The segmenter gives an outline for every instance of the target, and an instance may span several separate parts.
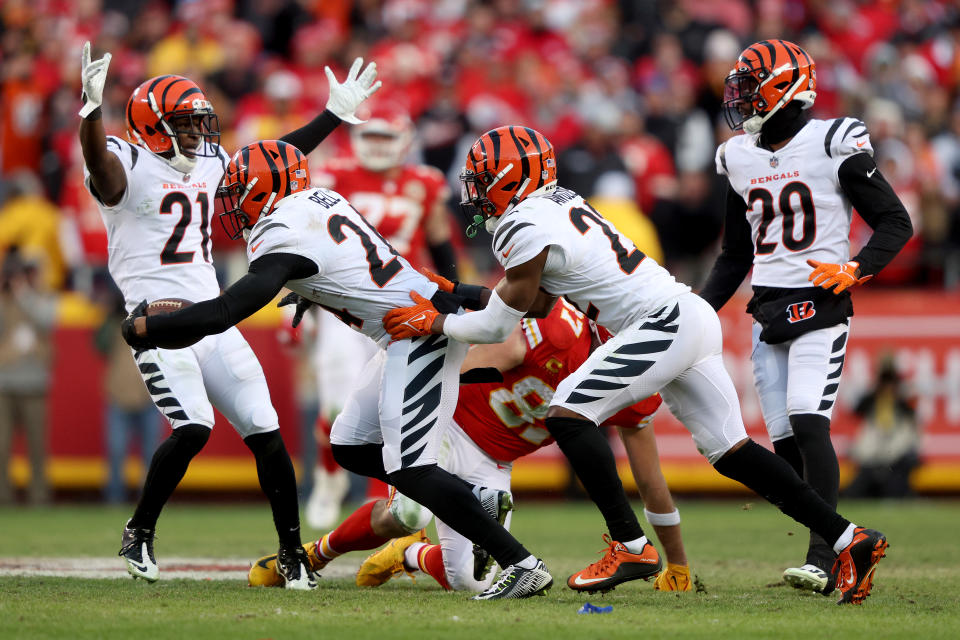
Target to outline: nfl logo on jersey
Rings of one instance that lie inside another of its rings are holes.
[[[772,168],[777,168],[779,164],[779,159],[774,155],[770,157],[769,163]]]

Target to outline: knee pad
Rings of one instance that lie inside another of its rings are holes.
[[[206,426],[198,424],[190,424],[175,428],[169,438],[178,448],[182,448],[189,451],[194,455],[200,452],[208,440],[212,430]]]
[[[345,469],[363,476],[376,478],[386,483],[390,483],[383,464],[382,453],[383,444],[375,444],[353,445],[331,444],[331,451],[336,462]]]
[[[389,506],[389,511],[398,524],[408,533],[413,533],[426,527],[430,522],[433,516],[432,512],[415,501],[399,492],[397,491]]]
[[[256,457],[271,455],[285,448],[279,430],[273,430],[267,432],[259,433],[248,436],[244,438],[244,442]]]

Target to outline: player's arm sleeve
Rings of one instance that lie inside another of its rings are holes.
[[[875,275],[889,263],[910,239],[913,234],[913,228],[908,213],[891,186],[880,172],[872,156],[867,153],[862,152],[849,156],[838,168],[838,180],[842,189],[858,213],[872,229],[873,233],[866,244],[852,260],[859,263],[861,276]]]
[[[204,336],[221,333],[266,305],[279,293],[287,281],[310,277],[318,272],[318,266],[303,256],[279,253],[272,253],[259,258],[251,263],[247,274],[224,291],[219,297],[198,303],[173,313],[147,317],[146,322],[147,336],[158,348],[191,340],[198,340]]]
[[[502,342],[508,337],[523,317],[525,312],[512,308],[502,300],[495,289],[483,310],[459,315],[448,315],[444,321],[443,333],[463,343],[476,344],[486,344]]]
[[[279,139],[282,141],[291,144],[299,149],[305,155],[309,154],[341,123],[341,119],[328,110],[324,110],[321,114],[302,127],[286,134]]]
[[[721,251],[699,295],[703,298],[716,310],[721,309],[735,292],[752,267],[753,261],[753,247],[751,235],[751,229],[746,217],[746,201],[728,184],[726,203],[725,224]]]

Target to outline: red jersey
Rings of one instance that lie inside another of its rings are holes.
[[[528,348],[522,364],[503,373],[504,382],[461,385],[457,408],[454,415],[455,421],[471,439],[493,459],[504,462],[510,462],[553,442],[545,425],[546,414],[557,385],[585,361],[591,350],[591,330],[585,317],[571,305],[561,298],[546,319],[522,319],[521,326]],[[603,424],[634,427],[646,424],[662,402],[658,393],[619,412]]]
[[[433,167],[418,165],[403,165],[395,175],[393,169],[386,172],[374,172],[363,167],[354,159],[336,159],[322,166],[313,176],[314,183],[338,192],[375,227],[384,238],[417,269],[430,264],[425,237],[424,224],[429,213],[438,202],[442,203],[448,198],[448,188],[443,174]]]

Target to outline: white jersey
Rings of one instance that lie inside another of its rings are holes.
[[[728,177],[731,185],[747,204],[747,218],[752,228],[754,255],[752,285],[785,288],[799,288],[812,286],[807,278],[811,270],[806,261],[812,259],[828,263],[843,264],[849,260],[849,234],[852,208],[839,183],[837,170],[848,157],[860,153],[873,153],[868,132],[863,122],[852,118],[839,118],[834,120],[811,120],[781,149],[770,151],[757,146],[757,135],[739,135],[720,145],[716,155],[717,172]]]
[[[220,182],[229,159],[220,147],[217,157],[199,157],[194,171],[183,175],[157,155],[117,137],[107,136],[107,149],[119,158],[127,179],[126,190],[117,205],[106,206],[101,203],[91,187],[88,170],[84,167],[85,185],[97,202],[108,236],[109,272],[123,294],[128,312],[143,300],[152,301],[165,298],[182,298],[196,302],[216,297],[220,291],[212,262],[210,233],[215,191]]]
[[[248,260],[252,261],[269,253],[295,254],[310,259],[319,269],[317,274],[305,279],[288,281],[286,287],[325,308],[356,330],[371,338],[383,348],[391,339],[383,327],[382,318],[391,309],[412,306],[410,292],[415,291],[429,300],[438,289],[437,285],[418,272],[386,242],[374,228],[339,193],[321,188],[298,192],[281,200],[269,216],[260,218],[250,231],[247,248]]]
[[[552,192],[527,197],[501,219],[494,234],[492,244],[495,255],[506,270],[528,262],[550,246],[550,251],[542,275],[541,286],[551,294],[562,295],[588,316],[614,333],[620,332],[642,317],[657,311],[670,301],[689,291],[689,287],[676,281],[670,273],[636,248],[632,241],[621,234],[580,196],[568,189],[558,188]]]

